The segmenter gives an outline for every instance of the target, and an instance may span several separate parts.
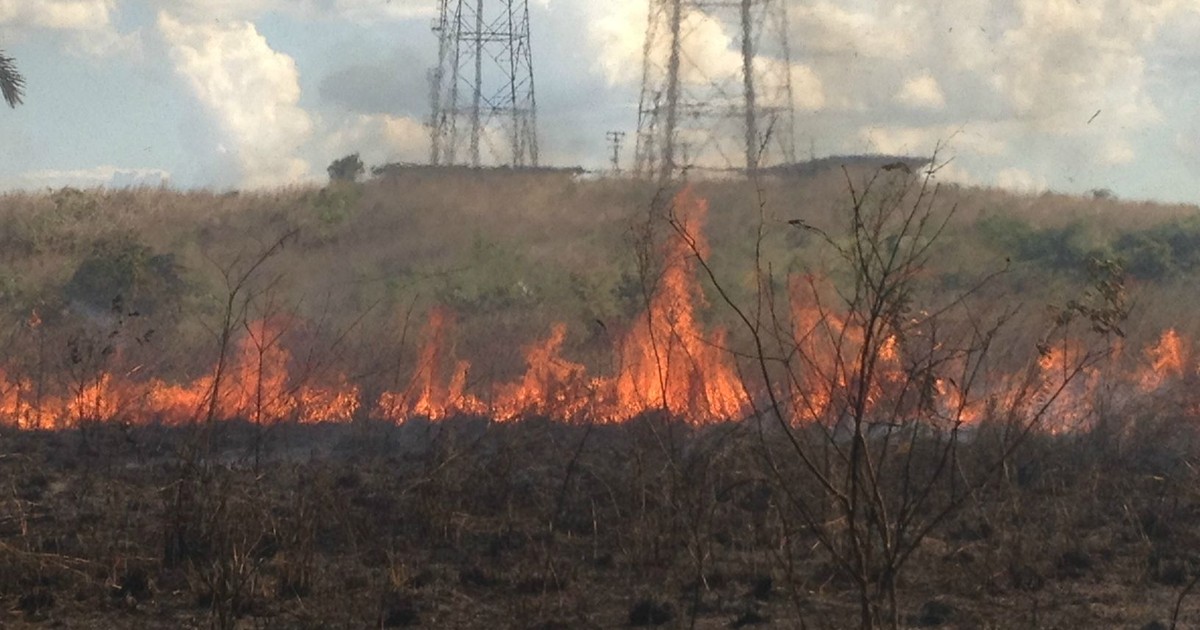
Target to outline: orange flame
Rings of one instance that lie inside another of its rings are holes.
[[[554,326],[550,336],[541,342],[528,348],[526,354],[527,371],[518,384],[500,386],[494,408],[494,416],[500,420],[510,420],[530,416],[545,416],[557,419],[567,420],[576,418],[586,409],[591,395],[586,378],[586,369],[583,365],[563,359],[560,354],[567,330],[565,324],[559,323]]]
[[[646,311],[618,348],[621,370],[615,378],[612,407],[607,416],[609,420],[623,420],[651,410],[663,410],[675,416],[696,423],[740,418],[748,406],[736,369],[726,348],[726,332],[719,330],[706,335],[697,320],[696,309],[705,303],[696,275],[697,257],[707,256],[708,246],[703,236],[702,225],[708,209],[707,204],[686,187],[674,198],[672,209],[680,235],[665,245],[663,255],[664,268]]]
[[[453,316],[441,308],[431,310],[411,374],[373,401],[364,401],[361,385],[342,374],[312,375],[298,368],[286,341],[287,323],[278,317],[248,323],[231,349],[217,379],[217,368],[189,382],[175,383],[120,370],[120,353],[108,360],[109,369],[56,388],[0,366],[0,423],[22,429],[62,429],[97,420],[178,425],[208,419],[249,421],[257,424],[347,422],[364,415],[399,423],[418,417],[439,420],[459,415],[478,415],[504,422],[537,415],[561,421],[619,422],[657,411],[694,424],[737,420],[747,415],[762,383],[746,383],[730,349],[727,331],[704,324],[706,306],[699,265],[710,253],[703,231],[708,204],[686,187],[672,201],[671,214],[676,232],[658,251],[663,265],[645,309],[610,348],[618,369],[612,374],[590,375],[586,366],[564,357],[569,328],[560,322],[543,338],[525,347],[525,372],[511,382],[482,387],[470,382],[471,362],[455,357]],[[906,413],[918,403],[928,422],[975,423],[998,409],[1014,409],[1027,416],[1047,407],[1048,431],[1067,431],[1086,425],[1094,415],[1094,401],[1103,383],[1146,394],[1160,391],[1189,377],[1193,371],[1188,340],[1171,328],[1143,353],[1140,365],[1105,383],[1099,368],[1079,368],[1086,355],[1083,345],[1069,341],[1047,348],[1031,369],[972,387],[970,398],[948,374],[935,374],[915,384],[906,371],[906,347],[917,340],[887,329],[877,331],[875,352],[862,352],[868,337],[853,315],[834,313],[815,298],[825,293],[812,278],[792,277],[789,286],[791,338],[783,344],[790,368],[781,390],[793,423],[837,423],[854,399],[866,356],[874,358],[872,379],[862,391],[870,414]],[[26,327],[43,336],[46,327],[33,311]]]
[[[441,309],[433,309],[425,333],[425,341],[420,351],[416,369],[407,388],[401,392],[384,392],[376,406],[375,414],[384,419],[399,423],[410,418],[419,417],[437,420],[456,414],[472,414],[480,412],[484,408],[478,400],[466,393],[466,380],[471,364],[465,360],[457,362],[453,376],[448,385],[442,386],[440,379],[446,355],[445,342],[451,318],[447,312]]]
[[[1137,379],[1140,389],[1144,392],[1152,392],[1164,386],[1169,380],[1182,378],[1186,369],[1188,351],[1182,337],[1173,329],[1168,329],[1162,333],[1158,342],[1149,348],[1144,353],[1149,365],[1143,367]]]

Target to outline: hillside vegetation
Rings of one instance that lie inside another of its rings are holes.
[[[65,189],[0,196],[0,311],[6,331],[21,328],[36,314],[49,337],[79,335],[82,330],[111,327],[114,299],[139,313],[138,325],[155,329],[154,361],[169,373],[203,369],[212,350],[211,330],[230,289],[221,273],[238,271],[286,235],[283,245],[256,276],[250,309],[261,315],[287,315],[304,322],[310,339],[362,345],[371,352],[345,352],[354,372],[380,370],[412,346],[428,308],[440,304],[455,315],[455,340],[472,355],[489,359],[475,368],[507,374],[520,367],[521,349],[561,320],[569,327],[567,346],[579,357],[595,360],[606,326],[623,325],[642,305],[638,251],[666,232],[653,208],[667,193],[648,183],[622,179],[583,180],[557,174],[399,173],[361,183],[249,193],[182,192],[166,189],[96,190]],[[1146,308],[1138,320],[1151,336],[1166,326],[1187,326],[1179,300],[1157,301],[1192,276],[1200,263],[1200,211],[1195,207],[1048,194],[1029,196],[951,185],[942,188],[936,203],[957,213],[939,245],[934,289],[958,290],[971,278],[1008,267],[993,289],[998,299],[1019,300],[1036,308],[1061,300],[1086,282],[1090,259],[1121,260]],[[764,255],[777,276],[820,268],[811,233],[786,222],[795,219],[835,232],[849,203],[848,184],[861,183],[872,174],[831,169],[805,177],[696,183],[696,191],[711,203],[705,231],[712,246],[712,264],[726,284],[747,297],[753,289],[754,248],[761,218]],[[722,309],[707,309],[706,318],[726,318]]]
[[[668,627],[1165,627],[1198,619],[1191,595],[1200,580],[1200,439],[1190,291],[1200,264],[1200,208],[1048,194],[1033,197],[936,183],[907,172],[854,168],[748,181],[703,181],[664,190],[645,182],[563,174],[398,169],[366,182],[251,193],[68,189],[0,197],[0,610],[3,627],[474,627],[556,628]]]

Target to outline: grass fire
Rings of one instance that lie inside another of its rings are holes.
[[[0,622],[7,627],[487,627],[1166,627],[1195,618],[1190,593],[1200,579],[1197,359],[1190,347],[1197,328],[1183,293],[1195,276],[1196,208],[1048,194],[1033,197],[939,182],[936,163],[919,169],[846,169],[662,187],[627,179],[585,180],[557,173],[392,171],[365,182],[227,195],[147,189],[13,193],[0,198],[3,239],[0,376]]]

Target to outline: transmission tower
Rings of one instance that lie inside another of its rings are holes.
[[[611,156],[610,160],[613,174],[621,174],[620,161],[620,156],[626,135],[625,131],[610,131],[606,133],[606,138],[610,146]]]
[[[439,13],[432,28],[438,37],[438,64],[431,72],[431,163],[435,165],[460,165],[506,164],[518,167],[538,165],[535,98],[528,0],[439,0]]]
[[[765,166],[794,161],[794,113],[786,0],[649,0],[649,15],[644,47],[643,78],[639,109],[635,167],[642,176],[670,178],[692,169],[753,172]],[[723,49],[714,33],[724,33],[730,44]]]

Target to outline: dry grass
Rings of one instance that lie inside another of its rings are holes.
[[[761,462],[776,441],[749,422],[699,429],[649,416],[619,427],[567,426],[535,420],[497,426],[478,419],[429,424],[253,427],[234,422],[207,429],[99,426],[54,433],[0,432],[0,624],[93,627],[614,627],[659,620],[673,627],[739,627],[756,624],[840,628],[854,618],[850,584],[786,505]],[[576,181],[563,177],[436,177],[426,171],[346,187],[216,195],[163,190],[65,191],[0,196],[0,323],[10,367],[61,389],[110,369],[190,379],[211,366],[224,296],[222,272],[241,269],[284,233],[299,233],[254,276],[244,317],[288,317],[287,344],[294,354],[363,382],[366,396],[408,377],[425,309],[443,303],[456,312],[455,352],[476,362],[471,377],[482,383],[509,379],[523,368],[521,349],[561,320],[570,326],[566,354],[595,368],[611,361],[612,337],[643,306],[637,285],[638,226],[662,231],[654,186],[625,180]],[[1175,420],[1182,397],[1137,412],[1115,403],[1101,432],[1040,439],[921,545],[901,584],[906,623],[952,627],[1134,627],[1168,618],[1175,599],[1200,566],[1200,497],[1193,463],[1200,450],[1190,427]],[[753,256],[763,201],[763,252],[777,274],[828,265],[791,218],[834,231],[847,207],[845,178],[835,172],[793,180],[698,183],[698,192],[712,203],[707,228],[717,274],[738,300],[754,292]],[[959,209],[920,295],[935,302],[1014,254],[980,237],[979,221],[1000,214],[1048,231],[1086,219],[1090,238],[1106,242],[1130,230],[1195,216],[1197,209],[1047,195],[1022,198],[998,191],[949,187],[935,203]],[[139,244],[150,254],[170,256],[180,273],[178,292],[139,282],[156,267],[135,256],[133,292],[156,308],[125,318],[70,293],[86,261],[111,242]],[[1020,299],[1029,305],[1004,348],[1031,348],[1045,303],[1060,302],[1088,283],[1079,270],[1040,267],[1041,259],[1024,261],[979,299],[995,307]],[[1169,324],[1197,332],[1178,279],[1140,284],[1127,344],[1140,348]],[[963,444],[963,467],[990,447],[983,437]],[[704,316],[719,323],[729,315],[712,308]],[[792,470],[797,489],[813,481]]]

